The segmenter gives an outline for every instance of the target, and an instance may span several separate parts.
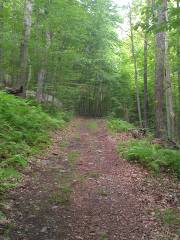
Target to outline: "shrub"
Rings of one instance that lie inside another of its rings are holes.
[[[69,122],[72,118],[73,116],[73,112],[69,111],[62,111],[58,110],[57,112],[57,108],[53,106],[49,105],[42,105],[43,110],[51,116],[57,119],[59,119],[59,118],[65,121],[65,122]]]
[[[118,119],[110,119],[109,121],[108,119],[107,126],[111,131],[116,132],[126,132],[131,129],[135,128],[134,125],[122,120]]]
[[[132,161],[137,161],[141,163],[151,169],[157,172],[161,171],[162,169],[166,171],[169,171],[175,174],[179,177],[180,177],[180,151],[168,149],[163,148],[158,145],[149,143],[147,139],[143,140],[132,140],[125,142],[119,144],[118,149],[119,153],[121,153],[125,159]]]

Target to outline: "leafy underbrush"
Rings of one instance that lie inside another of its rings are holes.
[[[134,139],[119,144],[118,149],[119,153],[121,153],[124,158],[131,161],[137,161],[151,169],[157,172],[164,171],[173,173],[179,177],[180,177],[180,151],[162,148],[160,145],[152,144],[146,139],[140,140]]]
[[[140,139],[129,139],[131,140],[125,142],[121,142],[118,147],[118,150],[121,155],[126,159],[131,161],[135,161],[139,162],[150,169],[156,172],[161,172],[161,171],[173,173],[174,174],[180,178],[180,151],[170,149],[166,148],[163,147],[158,144],[152,144],[151,145],[150,140],[152,140],[152,137],[149,133],[146,138]],[[134,125],[122,120],[118,119],[110,119],[107,123],[107,127],[113,132],[127,132],[136,128]]]
[[[19,170],[27,165],[27,159],[29,155],[37,151],[50,142],[48,132],[52,129],[63,127],[65,123],[64,115],[59,114],[58,119],[51,116],[43,111],[41,107],[25,100],[7,94],[3,92],[0,92],[0,192],[12,185],[12,180],[16,179],[20,177]]]
[[[108,129],[109,129],[114,132],[126,132],[130,130],[135,128],[136,127],[132,124],[128,122],[118,119],[111,119],[107,121],[107,125]]]
[[[64,120],[65,122],[69,122],[72,118],[74,114],[72,113],[74,112],[68,111],[62,111],[58,110],[57,112],[57,108],[52,106],[53,105],[42,105],[42,107],[43,111],[47,113],[51,116],[55,118],[59,119],[59,118]]]

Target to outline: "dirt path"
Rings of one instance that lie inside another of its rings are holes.
[[[11,191],[6,200],[6,214],[10,217],[11,221],[2,238],[4,240],[79,240],[130,240],[134,239],[139,240],[145,239],[149,240],[172,239],[179,239],[177,238],[163,238],[165,229],[156,221],[155,216],[154,207],[170,204],[166,198],[168,186],[172,188],[169,184],[169,179],[164,179],[161,183],[152,179],[144,169],[135,165],[132,165],[118,157],[115,147],[116,141],[107,131],[102,120],[95,120],[76,119],[70,126],[67,131],[62,132],[58,131],[54,137],[54,144],[44,152],[44,155],[39,157],[39,162],[32,162],[30,168],[25,172],[26,176],[21,187],[15,190]],[[126,138],[122,133],[121,139]]]

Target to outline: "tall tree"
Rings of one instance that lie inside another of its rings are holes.
[[[167,135],[169,139],[174,140],[175,132],[175,116],[173,106],[173,96],[171,79],[170,74],[169,56],[168,47],[168,37],[166,32],[165,39],[165,70],[166,68],[165,77],[165,89],[166,105],[167,123]],[[167,0],[163,0],[165,1],[166,10],[165,14],[166,18],[166,22],[168,21],[167,10]]]
[[[27,79],[27,75],[28,57],[28,47],[31,30],[32,20],[32,0],[25,0],[24,7],[24,25],[23,29],[22,38],[20,49],[20,77],[19,77],[17,85],[18,87],[23,86],[23,90],[25,91],[26,83]]]
[[[180,7],[179,4],[179,0],[177,0],[176,11],[177,9],[177,18],[176,16],[177,24],[177,54],[176,52],[177,60],[177,76],[178,92],[178,106],[180,103],[180,39],[179,34],[180,36],[180,31],[179,20],[180,22],[179,11]],[[180,107],[177,112],[177,138],[179,138],[180,134]]]
[[[135,86],[136,92],[137,106],[139,121],[140,127],[142,127],[142,118],[141,107],[139,91],[138,80],[138,76],[137,63],[135,51],[134,40],[133,28],[132,19],[132,10],[130,6],[129,17],[130,26],[130,30],[131,36],[130,34],[131,42],[132,50],[132,54],[134,65],[134,72]]]
[[[180,37],[179,39],[180,30],[179,19],[180,21],[179,12],[180,7],[179,4],[179,0],[177,0],[177,24],[178,22],[177,31],[177,60],[178,64],[177,68],[178,76],[178,81],[179,97],[180,100],[180,65],[179,67],[180,63]]]
[[[166,40],[166,34],[163,28],[163,24],[165,23],[166,19],[166,10],[167,4],[166,0],[161,0],[158,4],[157,18],[156,27],[156,33],[155,37],[156,41],[156,55],[155,59],[156,59],[155,80],[155,111],[156,131],[156,136],[160,138],[166,137],[165,136],[165,129],[164,114],[163,110],[164,90],[165,70],[165,66],[166,46],[165,48]]]
[[[3,36],[3,5],[4,7],[3,2],[4,4],[3,0],[0,0],[0,30],[1,28],[0,33],[0,82],[4,81],[3,76],[3,69],[2,65],[3,61],[3,50],[2,46]]]
[[[49,55],[48,57],[49,52],[48,51],[51,44],[51,36],[48,25],[48,20],[50,7],[52,3],[51,1],[45,1],[42,6],[38,9],[37,18],[37,34],[36,32],[38,41],[39,40],[42,40],[43,45],[41,49],[40,56],[40,62],[38,71],[37,76],[37,84],[36,97],[39,102],[42,102],[43,100],[43,93],[45,86],[45,80],[47,76],[48,71],[47,69],[48,61]],[[43,29],[39,30],[41,25],[40,18],[42,22],[43,21],[44,24]],[[41,14],[41,19],[40,17]]]
[[[51,37],[50,33],[48,29],[46,29],[45,34],[46,43],[45,50],[44,59],[42,61],[41,66],[38,73],[37,85],[37,89],[36,96],[37,99],[40,103],[43,99],[43,90],[45,82],[45,78],[47,74],[47,70],[48,56],[48,52],[51,42]]]
[[[149,24],[149,8],[150,4],[149,0],[146,0],[146,17],[145,21],[146,27],[144,35],[144,127],[148,128],[148,33],[147,29]]]

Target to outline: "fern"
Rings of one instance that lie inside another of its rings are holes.
[[[120,143],[118,147],[118,152],[126,159],[132,161],[137,161],[146,166],[154,171],[159,172],[163,167],[163,171],[164,170],[170,171],[180,177],[180,151],[173,150],[161,148],[159,145],[151,144],[150,144],[148,140],[144,139],[146,140],[131,140],[124,143]]]
[[[38,104],[33,105],[33,103],[29,101],[12,96],[0,91],[0,189],[3,189],[7,187],[12,186],[12,182],[8,180],[13,176],[16,178],[18,174],[17,168],[19,170],[27,165],[27,160],[29,155],[37,151],[49,143],[50,141],[48,132],[52,129],[64,127],[66,117],[66,113],[58,113],[56,118],[51,116],[43,110],[43,108]]]
[[[131,129],[135,128],[134,125],[122,120],[118,119],[110,119],[109,121],[108,119],[107,126],[111,131],[116,132],[126,132]]]

